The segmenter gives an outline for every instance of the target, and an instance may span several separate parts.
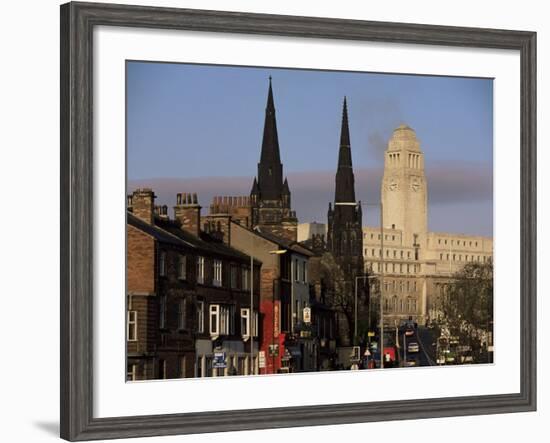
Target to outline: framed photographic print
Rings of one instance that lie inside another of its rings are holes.
[[[530,32],[69,2],[61,9],[61,436],[70,441],[528,411],[536,409],[536,111],[536,34]]]

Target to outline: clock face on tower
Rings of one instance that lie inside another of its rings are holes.
[[[399,185],[396,179],[393,178],[389,180],[387,186],[386,184],[386,189],[390,191],[395,191],[399,189]]]

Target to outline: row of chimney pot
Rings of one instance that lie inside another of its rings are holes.
[[[178,193],[177,196],[177,205],[192,205],[190,204],[197,205],[198,203],[197,193]]]
[[[233,206],[237,207],[250,206],[250,196],[214,196],[213,198],[212,205],[215,206],[223,205],[224,206]]]

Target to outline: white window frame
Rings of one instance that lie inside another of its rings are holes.
[[[241,334],[244,339],[248,339],[250,336],[250,309],[248,308],[241,308],[240,312],[241,326]]]
[[[216,304],[212,305],[209,305],[209,331],[211,336],[217,336],[219,335],[220,327],[220,323],[219,319],[220,315],[220,306]],[[212,327],[215,326],[215,328]]]
[[[178,279],[182,280],[186,280],[187,278],[187,256],[183,255],[180,255],[178,263]]]
[[[138,330],[137,328],[138,314],[136,310],[130,310],[128,311],[127,312],[127,341],[132,342],[134,342],[138,340],[137,334]],[[131,318],[133,313],[134,317],[133,321]],[[134,331],[132,335],[130,331]],[[130,337],[133,336],[133,338]]]
[[[218,287],[222,286],[223,272],[223,264],[222,260],[216,259],[213,262],[213,280],[212,282],[213,286],[217,286]]]
[[[204,333],[204,302],[202,301],[197,301],[196,305],[197,321],[197,333]]]
[[[229,335],[230,325],[230,311],[229,306],[224,305],[220,305],[219,310],[220,315],[219,316],[219,335]]]
[[[205,263],[205,259],[202,255],[197,257],[196,268],[197,273],[196,277],[197,283],[202,284],[204,283],[204,272],[205,268],[204,263]]]
[[[129,372],[127,368],[127,381],[135,381],[136,379],[136,374],[137,364],[130,364],[131,369]]]

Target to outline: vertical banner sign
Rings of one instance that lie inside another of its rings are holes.
[[[274,305],[273,310],[273,334],[276,339],[279,335],[280,331],[279,316],[279,303],[275,301]]]
[[[304,323],[309,324],[311,323],[311,308],[309,307],[305,307],[303,310],[303,317]]]

